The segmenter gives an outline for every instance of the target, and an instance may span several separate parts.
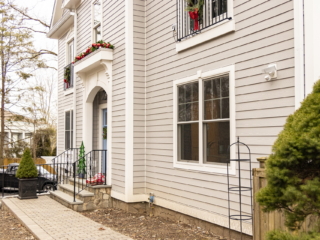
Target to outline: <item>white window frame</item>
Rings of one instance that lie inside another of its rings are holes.
[[[230,129],[230,145],[236,141],[235,116],[235,69],[234,65],[224,67],[206,72],[198,71],[196,75],[173,81],[173,146],[173,151],[174,159],[173,164],[174,168],[196,171],[208,172],[222,174],[227,174],[227,165],[220,163],[204,163],[204,131],[203,133],[204,123],[203,119],[204,112],[203,107],[204,103],[203,88],[203,82],[209,78],[229,74],[229,89]],[[178,86],[186,84],[196,81],[200,82],[199,83],[199,161],[196,163],[192,162],[178,161],[179,154],[178,121]],[[236,171],[236,165],[234,161],[232,161],[229,167],[229,174],[235,175]],[[230,149],[230,158],[235,159],[236,155],[236,151],[234,147]]]
[[[66,147],[66,139],[65,135],[66,131],[66,114],[67,112],[71,112],[72,110],[72,121],[71,119],[70,124],[72,124],[72,135],[70,139],[72,142],[72,146],[70,146],[71,149],[72,147],[73,149],[74,143],[75,145],[73,136],[74,132],[74,113],[73,109],[68,109],[64,111],[64,132],[63,130],[64,138],[64,149],[67,150]]]
[[[73,61],[69,62],[69,54],[70,56],[69,45],[72,41],[73,42],[73,46],[74,50],[73,55],[74,53],[74,57],[75,59],[76,54],[75,41],[73,34],[71,37],[66,40],[65,50],[66,48],[65,55],[66,53],[65,58],[65,64],[66,62],[65,66],[71,63]],[[66,96],[72,94],[73,94],[74,90],[74,87],[70,87],[72,88],[69,88],[64,91],[64,95]],[[75,80],[75,76],[73,76],[73,82],[74,80],[73,85],[74,85]],[[74,61],[74,59],[72,60]]]
[[[226,20],[211,26],[207,29],[202,30],[201,33],[195,35],[186,39],[184,39],[180,42],[176,42],[176,52],[178,53],[185,50],[193,47],[200,44],[228,33],[231,32],[235,31],[234,9],[233,4],[234,6],[233,0],[228,0],[227,7],[228,5],[228,17],[229,17],[233,18],[230,20]]]
[[[92,43],[94,43],[103,39],[102,29],[103,29],[102,25],[103,21],[102,22],[103,16],[103,2],[104,1],[100,0],[101,8],[101,16],[100,23],[96,24],[94,24],[94,3],[98,0],[92,0],[91,3],[91,17],[92,15],[91,24],[92,39]],[[101,31],[101,39],[96,39],[96,28],[99,27],[100,25]]]

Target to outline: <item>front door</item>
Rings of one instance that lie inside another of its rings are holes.
[[[107,109],[103,109],[102,112],[102,127],[103,131],[102,138],[102,149],[104,150],[107,150],[107,130],[108,132],[107,125]],[[107,152],[105,151],[102,155],[102,160],[101,164],[102,170],[101,172],[105,174],[106,172],[107,154]]]

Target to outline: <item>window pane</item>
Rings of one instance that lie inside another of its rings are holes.
[[[208,80],[204,81],[204,117],[205,120],[224,118],[229,118],[229,77],[227,76],[222,76],[224,77],[220,77],[210,80]]]
[[[70,126],[71,126],[70,130],[73,130],[73,111],[70,111]]]
[[[101,40],[101,26],[100,25],[96,28],[95,29],[95,37],[96,39],[94,40],[99,41]]]
[[[204,124],[205,137],[205,141],[204,145],[206,148],[205,150],[206,154],[205,158],[206,157],[205,161],[208,162],[218,162],[223,163],[227,162],[230,158],[229,146],[230,144],[230,126],[229,122],[210,122],[212,123],[208,123]]]
[[[101,4],[99,0],[98,0],[94,2],[94,25],[95,25],[101,22]]]
[[[65,149],[69,149],[70,147],[70,133],[71,132],[67,131],[65,133]]]
[[[189,160],[198,161],[199,159],[199,139],[198,128],[199,124],[197,123],[193,123],[191,124],[185,124],[179,125],[180,135],[179,137],[180,141],[180,159],[183,160]]]
[[[195,83],[191,83],[183,85],[178,87],[178,104],[179,102],[178,111],[178,121],[195,121],[199,119],[199,101],[198,82],[193,82]]]
[[[65,130],[70,130],[70,111],[69,111],[65,113]]]
[[[227,76],[223,77],[221,77],[221,97],[229,97],[229,77]]]
[[[69,57],[69,59],[68,60],[70,64],[73,60],[74,62],[74,50],[73,41],[69,43],[69,51],[68,49],[69,53],[68,51]]]
[[[70,131],[70,148],[74,147],[73,146],[73,131]]]
[[[194,103],[192,103],[191,106],[191,120],[194,121],[199,120],[199,116],[198,112],[199,114],[198,106],[198,102]]]
[[[229,118],[230,114],[229,113],[229,98],[223,98],[221,102],[222,102],[222,118]]]
[[[179,104],[179,108],[178,112],[179,111],[178,115],[178,119],[180,119],[177,121],[186,121],[186,106],[185,104],[181,104],[180,106]]]

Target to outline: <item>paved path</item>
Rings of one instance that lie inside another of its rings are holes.
[[[47,196],[41,196],[37,199],[21,200],[17,198],[10,198],[2,199],[3,203],[10,209],[33,234],[36,238],[43,240],[50,240],[54,239],[65,240],[63,239],[90,240],[100,239],[109,240],[129,240],[131,238],[114,231],[107,227],[95,222],[88,218],[64,206]]]

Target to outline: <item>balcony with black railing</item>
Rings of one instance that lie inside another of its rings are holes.
[[[63,79],[64,86],[64,90],[70,89],[73,88],[74,78],[74,67],[72,63],[70,64],[68,64],[64,69],[64,81]]]
[[[177,14],[177,41],[181,41],[181,40],[195,35],[201,33],[201,31],[224,21],[232,19],[228,11],[228,0],[176,0]]]

